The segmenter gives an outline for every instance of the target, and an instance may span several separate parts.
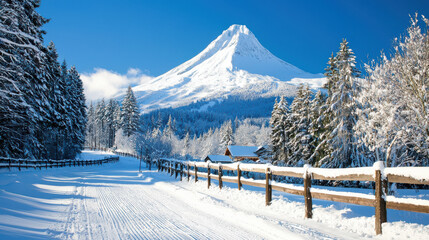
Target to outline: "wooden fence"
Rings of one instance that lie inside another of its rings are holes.
[[[95,160],[82,160],[74,159],[56,160],[44,159],[40,160],[24,159],[16,159],[0,157],[0,168],[7,168],[11,171],[11,168],[18,168],[20,172],[22,168],[32,168],[37,169],[37,168],[41,169],[43,168],[48,169],[46,168],[73,166],[101,165],[104,163],[115,162],[119,161],[119,157],[111,157]]]
[[[378,162],[372,167],[333,169],[312,168],[306,166],[301,168],[293,167],[283,167],[253,164],[215,164],[203,162],[190,162],[172,159],[160,159],[158,163],[158,171],[166,171],[177,178],[179,175],[181,181],[186,175],[188,182],[193,175],[196,183],[199,177],[206,178],[208,186],[210,188],[212,178],[218,180],[220,190],[223,186],[223,182],[237,183],[239,191],[245,185],[265,188],[266,202],[267,206],[271,204],[272,196],[272,190],[280,191],[286,193],[304,196],[305,206],[305,218],[312,218],[312,198],[340,202],[375,207],[375,231],[377,235],[382,233],[382,223],[387,222],[387,209],[392,209],[410,211],[422,213],[429,213],[429,201],[423,200],[418,200],[417,203],[412,203],[406,199],[389,196],[386,193],[388,182],[393,183],[420,184],[429,185],[429,167],[406,167],[384,168],[382,162]],[[311,188],[311,180],[359,181],[370,181],[375,182],[375,194],[373,195],[358,193],[333,191],[322,189]],[[303,179],[303,187],[288,184],[273,182],[272,175],[280,176],[293,177]],[[265,180],[256,180],[242,177],[243,172],[261,173],[265,175]],[[233,172],[235,176],[223,176],[224,170]],[[207,172],[199,171],[202,167]]]

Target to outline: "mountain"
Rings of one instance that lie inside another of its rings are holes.
[[[135,94],[142,110],[146,112],[161,108],[185,106],[194,102],[217,99],[222,99],[228,96],[240,96],[244,98],[272,97],[280,95],[293,96],[297,85],[301,83],[307,83],[314,88],[321,87],[324,79],[322,74],[310,74],[276,57],[261,45],[252,32],[245,25],[232,25],[213,41],[200,53],[188,61],[149,81],[133,88]]]

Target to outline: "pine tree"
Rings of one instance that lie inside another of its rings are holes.
[[[234,138],[233,133],[232,124],[231,120],[229,120],[225,122],[224,123],[221,127],[221,134],[222,138],[221,141],[221,146],[224,150],[229,145],[233,145],[234,143]]]
[[[337,60],[335,56],[334,58],[334,54],[332,51],[331,56],[329,59],[327,68],[325,68],[325,72],[326,80],[327,80],[324,86],[324,88],[328,90],[328,96],[332,96],[333,92],[332,92],[335,85],[338,80],[339,75],[338,77]]]
[[[357,79],[360,73],[356,68],[356,63],[354,53],[349,47],[347,40],[342,41],[339,51],[335,57],[329,61],[328,82],[329,101],[329,109],[332,113],[332,119],[328,126],[331,131],[327,137],[328,144],[332,146],[332,152],[329,159],[324,159],[323,166],[330,167],[346,167],[351,166],[356,153],[354,146],[355,141],[354,136],[353,127],[357,119],[355,114],[356,106]]]
[[[312,137],[311,145],[315,147],[313,153],[309,159],[310,164],[319,168],[321,159],[323,159],[326,155],[325,150],[327,149],[326,142],[323,141],[326,133],[326,127],[327,123],[325,121],[325,105],[326,99],[324,95],[319,90],[314,97],[311,102],[310,107],[310,126],[309,131]]]
[[[125,97],[122,103],[121,114],[121,128],[122,128],[125,135],[129,137],[130,136],[137,132],[139,128],[139,121],[140,117],[139,110],[136,99],[133,92],[131,88],[131,86],[129,86]]]
[[[168,139],[172,139],[171,138],[175,133],[175,125],[173,120],[170,114],[169,117],[169,118],[166,126],[164,130],[164,134]]]
[[[297,95],[294,99],[291,105],[291,126],[288,131],[290,136],[290,140],[288,144],[291,152],[290,156],[287,163],[289,165],[297,166],[301,166],[306,163],[310,163],[309,160],[312,154],[315,147],[312,144],[313,140],[309,130],[311,121],[310,116],[310,104],[311,92],[308,85],[300,85],[297,92]]]
[[[86,137],[86,141],[87,145],[93,148],[97,147],[96,146],[96,121],[95,110],[92,102],[91,101],[90,106],[87,112],[87,120]]]
[[[105,108],[106,110],[104,98],[101,101],[97,103],[95,110],[95,114],[96,132],[96,142],[97,147],[106,147],[106,137],[105,118]]]
[[[189,132],[187,132],[183,140],[183,145],[182,156],[187,156],[185,155],[189,154],[190,146],[190,137]]]
[[[70,95],[71,97],[69,102],[71,102],[73,110],[71,112],[74,114],[71,116],[71,122],[73,123],[72,128],[70,131],[70,138],[71,142],[69,144],[71,148],[68,158],[74,158],[74,156],[82,151],[85,140],[85,132],[87,121],[86,107],[85,98],[82,80],[81,81],[80,76],[76,68],[73,65],[68,72],[70,84]]]
[[[107,105],[106,104],[105,115],[105,119],[107,132],[107,147],[109,148],[113,147],[115,140],[115,134],[117,130],[117,122],[116,124],[117,119],[116,114],[118,113],[119,105],[116,100],[110,99]]]
[[[287,106],[287,102],[284,97],[281,97],[279,102],[274,104],[274,105],[270,122],[271,126],[272,126],[271,141],[273,153],[274,164],[285,164],[289,157],[290,150],[288,144],[290,136],[287,131],[290,127],[290,114],[289,110]]]
[[[67,123],[64,119],[64,117],[67,112],[65,109],[67,105],[64,96],[65,92],[64,88],[65,84],[63,80],[63,73],[58,61],[58,55],[54,44],[52,41],[47,48],[48,70],[50,78],[48,97],[51,106],[50,121],[46,122],[44,128],[46,129],[45,134],[45,144],[47,148],[47,153],[46,157],[54,159],[61,159],[63,156],[64,131],[67,127]]]

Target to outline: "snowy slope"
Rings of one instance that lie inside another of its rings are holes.
[[[374,236],[374,208],[349,204],[313,199],[313,219],[304,219],[304,204],[302,196],[273,191],[273,202],[271,206],[265,206],[265,189],[247,186],[238,191],[236,184],[225,183],[221,191],[213,179],[211,188],[207,189],[207,180],[201,177],[197,183],[178,180],[164,172],[150,171],[144,168],[142,174],[138,173],[139,163],[136,159],[120,156],[120,161],[99,166],[69,167],[40,170],[31,169],[20,171],[16,169],[0,171],[0,239],[326,239],[427,239],[429,232],[429,215],[388,209],[388,222],[383,224],[383,235],[378,237]],[[399,196],[425,199],[429,198],[429,190],[400,190]],[[86,159],[97,159],[105,157],[107,153],[84,151],[81,158]],[[343,189],[333,188],[334,191],[357,191],[368,194],[373,194],[372,189]]]
[[[232,95],[258,97],[264,97],[282,95],[293,96],[297,85],[303,83],[307,83],[316,88],[323,84],[323,74],[310,74],[276,57],[261,45],[252,32],[245,25],[232,25],[212,42],[200,53],[193,58],[164,74],[138,86],[133,89],[143,110],[150,110],[173,106],[182,106],[198,100],[207,100]]]

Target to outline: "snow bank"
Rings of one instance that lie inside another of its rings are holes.
[[[384,169],[384,174],[386,175],[390,175],[388,174],[394,175],[408,177],[413,178],[420,181],[429,181],[429,172],[427,167],[390,167]]]
[[[374,168],[372,167],[362,167],[358,168],[345,168],[339,169],[319,168],[311,168],[309,173],[313,173],[321,175],[325,177],[332,177],[332,178],[355,174],[358,175],[373,175],[374,173]]]
[[[398,198],[394,196],[386,196],[385,199],[388,202],[392,202],[408,204],[413,204],[425,206],[429,206],[429,200],[414,198]]]

